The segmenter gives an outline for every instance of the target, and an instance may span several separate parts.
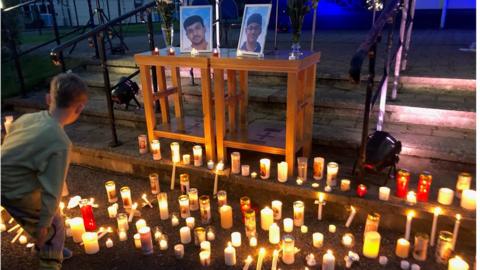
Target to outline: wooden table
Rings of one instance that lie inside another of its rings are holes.
[[[208,56],[197,56],[193,57],[188,54],[179,54],[178,47],[175,55],[168,55],[167,49],[160,50],[159,55],[155,55],[150,52],[137,54],[133,57],[139,67],[144,101],[144,106],[148,136],[150,143],[153,139],[164,138],[186,141],[197,143],[201,143],[205,145],[205,153],[207,160],[216,160],[214,126],[212,114],[213,108],[212,103],[211,82]],[[182,96],[180,70],[181,67],[198,68],[201,72],[201,80],[203,121],[193,121],[189,118],[183,117]],[[155,67],[156,69],[158,92],[153,94],[152,84],[151,67]],[[157,99],[159,101],[161,110],[161,123],[157,125],[155,116],[154,103]],[[175,118],[171,119],[169,111],[169,102],[168,97],[173,95]],[[167,87],[165,70],[170,68],[171,72],[172,87]]]
[[[303,149],[303,156],[310,156],[311,147],[316,77],[316,65],[320,59],[320,52],[305,52],[298,60],[288,60],[288,51],[279,51],[265,54],[264,58],[238,57],[232,51],[222,50],[221,57],[210,57],[210,66],[214,72],[215,112],[216,120],[217,156],[219,160],[225,159],[226,149],[228,147],[273,154],[285,155],[288,166],[289,176],[293,175],[296,162],[295,157],[298,150]],[[248,71],[274,72],[287,73],[286,120],[285,128],[277,125],[271,126],[266,122],[248,125],[247,109],[248,103]],[[227,75],[227,95],[225,95],[224,75],[225,71]],[[225,110],[226,106],[228,110],[228,129],[226,125]],[[239,80],[237,91],[237,71]]]

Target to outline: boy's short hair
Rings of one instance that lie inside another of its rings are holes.
[[[185,20],[183,25],[185,30],[187,30],[187,26],[188,27],[198,22],[201,23],[202,27],[204,27],[204,23],[202,17],[201,17],[198,15],[194,15],[189,17]]]
[[[72,73],[62,73],[52,78],[50,85],[50,93],[51,103],[57,108],[67,108],[79,101],[87,95],[88,86],[80,77]]]
[[[256,23],[260,25],[261,27],[262,23],[262,17],[259,13],[255,13],[251,15],[247,20],[247,25],[249,25],[253,23]]]

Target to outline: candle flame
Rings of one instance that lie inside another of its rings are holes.
[[[60,202],[59,206],[61,210],[62,209],[63,210],[65,206],[65,203],[64,202]]]
[[[248,255],[245,261],[247,263],[251,263],[253,260],[252,256],[250,255]]]
[[[356,209],[352,206],[351,205],[351,210],[352,212],[356,212]]]
[[[224,165],[223,161],[219,161],[216,166],[216,170],[218,171],[222,171],[224,167]]]
[[[231,247],[232,245],[230,241],[227,243],[228,247]]]
[[[328,249],[327,252],[329,254],[333,254],[332,250]]]
[[[109,228],[108,226],[107,231],[111,233],[112,231],[113,233],[113,230],[110,226]]]
[[[325,195],[322,191],[321,193],[320,191],[319,195],[318,199],[319,197],[319,202],[323,202],[324,200]]]
[[[410,210],[407,214],[408,218],[413,218],[415,216],[415,212],[412,210]]]
[[[265,252],[265,248],[260,248],[259,253],[259,255],[263,256],[264,255],[266,251]]]
[[[138,206],[139,205],[135,202],[134,204],[133,202],[132,209],[136,209]]]
[[[462,217],[460,214],[456,214],[456,217],[457,221],[460,221]]]
[[[438,216],[442,211],[443,210],[439,207],[435,207],[434,212],[434,214]]]

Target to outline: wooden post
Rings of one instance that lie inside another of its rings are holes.
[[[224,86],[224,71],[221,69],[214,69],[214,81],[215,103],[215,113],[216,131],[215,129],[217,140],[217,156],[218,160],[224,160],[225,156],[224,140],[225,132],[225,109]]]
[[[287,108],[286,115],[287,119],[286,126],[286,143],[285,148],[286,152],[285,157],[286,161],[288,164],[288,175],[293,177],[293,173],[295,165],[296,143],[296,118],[298,107],[298,101],[297,94],[299,74],[295,72],[288,72],[287,93]]]

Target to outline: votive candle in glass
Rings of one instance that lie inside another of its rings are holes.
[[[231,242],[234,247],[240,247],[242,242],[241,235],[241,233],[239,232],[232,232],[231,235]]]
[[[129,227],[128,222],[128,218],[127,214],[123,213],[119,213],[117,216],[117,222],[118,230],[121,231],[128,231]]]
[[[86,231],[95,231],[96,229],[96,224],[95,219],[93,213],[92,205],[90,204],[88,199],[82,199],[79,204],[84,224]]]
[[[253,209],[249,209],[245,211],[245,231],[247,238],[249,238],[255,236],[256,236],[256,221],[255,212]]]
[[[283,221],[284,232],[285,232],[289,233],[293,231],[293,219],[289,218],[285,218]]]
[[[428,172],[425,171],[420,174],[418,183],[417,192],[417,201],[425,202],[429,201],[428,200],[432,179],[432,175]]]
[[[240,198],[240,207],[243,219],[245,216],[245,212],[250,209],[251,209],[251,202],[249,197],[245,196]]]
[[[184,245],[182,244],[176,244],[174,247],[174,253],[176,258],[178,259],[182,259],[184,255]]]
[[[180,185],[181,193],[183,194],[187,194],[189,190],[190,186],[189,175],[185,173],[181,173],[183,174],[180,174]]]
[[[148,140],[147,135],[143,134],[142,134],[138,136],[138,141],[139,153],[142,154],[146,154],[148,151],[147,142]]]
[[[82,242],[82,236],[84,232],[85,234],[85,228],[83,220],[81,217],[77,217],[70,219],[70,227],[72,235],[73,240],[75,243],[79,243]]]
[[[282,243],[282,260],[285,264],[290,265],[294,263],[295,261],[295,241],[293,236],[288,234],[283,236]]]
[[[356,191],[358,196],[360,197],[364,197],[367,193],[367,189],[366,185],[360,184],[357,187],[357,191]]]
[[[140,219],[136,221],[135,226],[137,230],[137,232],[142,228],[146,226],[147,226],[145,219]]]
[[[220,214],[221,227],[224,229],[230,229],[233,225],[233,218],[232,207],[228,205],[224,204],[226,205],[223,205],[219,208]]]
[[[396,178],[396,196],[400,198],[405,198],[407,195],[410,178],[410,172],[404,169],[401,169],[397,171]]]
[[[446,188],[440,188],[438,192],[438,197],[437,199],[440,204],[447,205],[451,205],[453,202],[454,196],[454,192],[452,189]]]
[[[201,242],[205,241],[207,240],[206,236],[206,232],[205,228],[201,227],[196,227],[194,230],[194,244],[197,246],[199,246]]]
[[[161,234],[158,240],[159,248],[163,251],[168,249],[168,238],[166,234]]]
[[[282,183],[286,182],[288,179],[288,163],[284,161],[277,163],[277,180]]]
[[[195,218],[193,217],[187,217],[185,220],[187,226],[191,229],[193,229],[195,226]]]
[[[231,173],[234,174],[239,174],[240,172],[240,153],[238,152],[235,152],[231,153]]]
[[[314,158],[313,171],[313,178],[316,180],[320,180],[323,178],[324,166],[325,159],[322,157],[316,157]]]
[[[267,231],[269,230],[270,226],[273,222],[273,210],[267,206],[260,211],[261,225],[262,230]]]
[[[182,195],[178,198],[180,213],[181,218],[185,218],[184,219],[190,216],[189,201],[189,199],[187,195]]]
[[[374,231],[371,231],[364,234],[363,254],[365,257],[373,259],[378,257],[379,252],[380,248],[381,236],[378,232]]]
[[[415,205],[417,202],[417,196],[415,192],[413,191],[409,191],[406,197],[406,201],[408,205]]]
[[[151,232],[150,227],[146,226],[144,227],[142,227],[139,231],[141,243],[141,247],[143,255],[149,255],[153,253],[153,244]]]
[[[203,165],[203,160],[202,153],[203,151],[201,146],[199,145],[195,145],[193,148],[194,165],[195,167],[199,167]]]
[[[115,182],[110,180],[105,183],[105,186],[107,194],[108,201],[109,203],[113,203],[117,202],[118,198],[117,196]]]
[[[201,223],[204,224],[209,224],[211,220],[211,213],[210,200],[208,195],[201,195],[199,199],[200,209],[200,213]]]
[[[120,193],[122,198],[123,206],[126,209],[130,209],[132,206],[131,192],[129,187],[125,186],[120,189]]]
[[[95,232],[84,232],[82,235],[82,240],[84,245],[84,249],[86,254],[95,254],[99,251],[98,234]]]
[[[329,162],[327,165],[327,174],[326,185],[331,187],[335,187],[337,184],[337,177],[339,169],[339,167],[338,163],[334,162]]]
[[[412,255],[414,259],[420,261],[424,261],[427,259],[428,249],[429,239],[429,235],[424,233],[417,233],[415,236],[415,241]]]
[[[458,256],[456,256],[448,261],[448,270],[469,270],[469,265],[463,259]]]
[[[189,204],[190,211],[195,211],[199,209],[198,196],[198,189],[196,188],[190,188],[188,192]]]
[[[152,140],[151,144],[151,148],[152,156],[153,160],[161,160],[162,156],[161,158],[160,144],[159,140]]]
[[[151,193],[155,195],[159,193],[160,192],[160,188],[159,175],[156,173],[152,173],[148,175],[150,176],[149,177]]]
[[[218,207],[220,208],[222,206],[227,204],[227,192],[225,190],[221,190],[217,192],[217,199]]]
[[[342,236],[342,245],[347,248],[352,248],[354,246],[355,240],[354,235],[350,233],[347,233]]]
[[[189,244],[191,241],[191,231],[189,227],[187,226],[183,226],[185,227],[181,227],[179,231],[180,235],[180,242],[183,244]]]
[[[464,172],[463,172],[458,175],[456,186],[456,197],[460,199],[462,194],[463,190],[467,190],[471,188],[470,187],[472,179],[472,175],[468,173]]]
[[[163,192],[157,194],[157,199],[159,207],[160,219],[162,220],[166,220],[169,218],[168,201],[168,197],[167,193]]]
[[[182,161],[183,165],[190,165],[191,161],[191,155],[189,154],[183,154],[182,157]]]
[[[443,264],[447,264],[450,257],[452,256],[453,252],[453,248],[452,243],[453,239],[453,235],[451,232],[445,231],[440,231],[438,237],[435,255],[435,261],[438,263]]]
[[[180,147],[178,142],[173,142],[170,144],[171,152],[171,158],[173,163],[177,163],[180,162],[181,158],[180,151]]]
[[[460,206],[461,204],[461,207],[467,210],[475,210],[476,208],[476,191],[474,190],[467,189],[462,192],[461,201]]]
[[[308,166],[308,158],[306,157],[298,157],[297,160],[297,169],[298,179],[299,177],[302,181],[306,181],[307,180]]]
[[[260,160],[260,175],[261,179],[268,179],[270,176],[270,159],[264,158]]]
[[[250,175],[250,169],[249,165],[241,165],[241,175],[247,177]]]
[[[340,187],[341,191],[345,192],[350,190],[351,181],[348,179],[342,179],[340,183]]]
[[[118,204],[115,203],[115,204],[108,207],[107,208],[108,214],[110,219],[111,218],[115,218],[117,216]]]
[[[293,207],[294,225],[298,227],[304,225],[304,203],[301,201],[296,201],[293,203]]]
[[[316,232],[312,234],[312,238],[313,246],[316,248],[321,248],[323,245],[324,238],[323,234],[319,232]]]
[[[367,217],[365,226],[364,233],[372,231],[378,231],[381,215],[379,213],[371,212],[373,213],[369,213]]]
[[[272,223],[269,227],[269,243],[272,244],[278,244],[280,241],[280,230],[279,226],[275,223]]]
[[[213,226],[209,226],[207,227],[207,231],[206,236],[207,234],[207,240],[210,241],[214,241],[215,239],[215,228]]]
[[[273,200],[271,204],[272,205],[273,215],[274,220],[280,220],[282,217],[282,202],[278,200]]]
[[[390,188],[385,186],[381,186],[383,187],[379,187],[379,200],[386,201],[390,200],[389,199],[390,193]]]

